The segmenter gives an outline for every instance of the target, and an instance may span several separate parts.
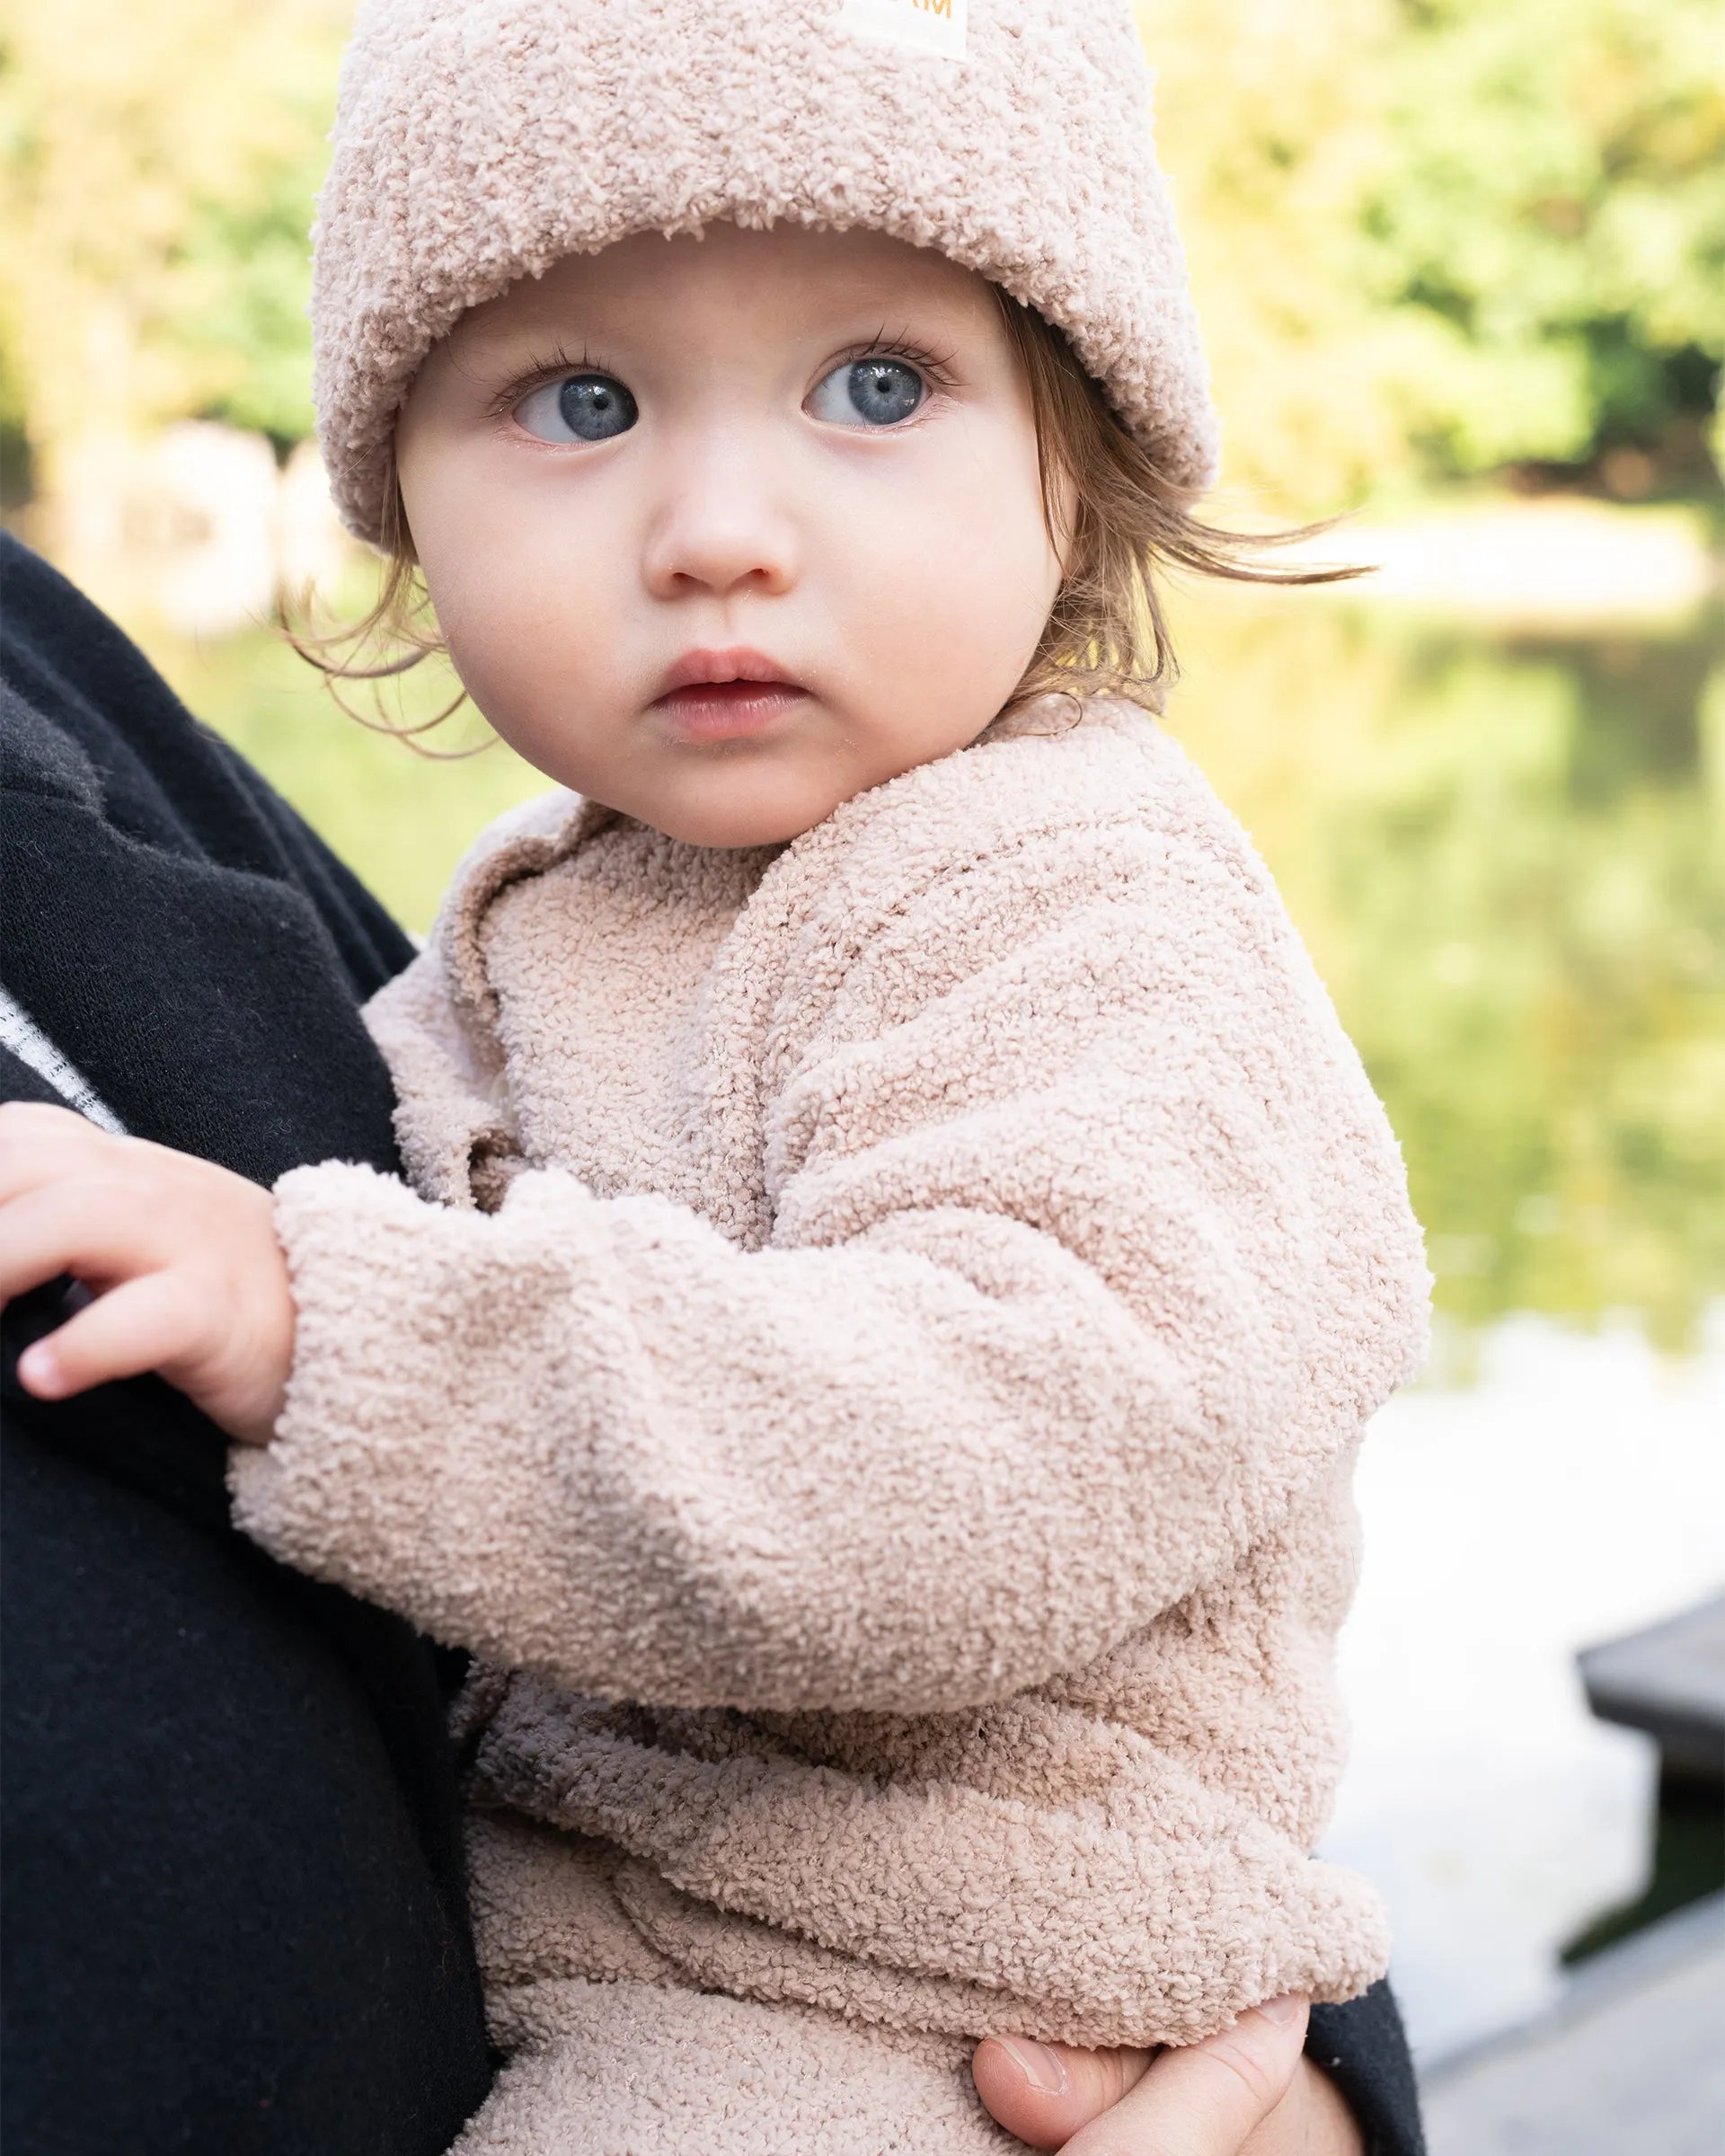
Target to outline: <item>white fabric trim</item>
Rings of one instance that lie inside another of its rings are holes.
[[[0,1045],[20,1059],[47,1082],[71,1107],[102,1129],[115,1135],[126,1135],[126,1127],[78,1071],[4,987],[0,985]]]

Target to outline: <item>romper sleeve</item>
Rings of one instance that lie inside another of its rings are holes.
[[[273,1553],[402,1612],[433,1635],[588,1692],[688,1706],[943,1711],[995,1700],[1093,1658],[1238,1558],[1341,1451],[1421,1352],[1426,1277],[1396,1148],[1356,1057],[1249,848],[1126,817],[1046,844],[992,913],[969,872],[934,872],[862,947],[773,1083],[765,1137],[774,1225],[765,1248],[744,1250],[694,1213],[657,1197],[597,1197],[563,1171],[518,1173],[494,1215],[437,1205],[362,1167],[300,1169],[277,1188],[299,1316],[296,1365],[276,1441],[234,1463],[237,1517]]]

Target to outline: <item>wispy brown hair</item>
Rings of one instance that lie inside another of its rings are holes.
[[[1065,567],[1064,578],[1039,645],[1013,702],[1054,692],[1124,695],[1159,711],[1178,670],[1157,576],[1170,568],[1234,582],[1284,585],[1330,584],[1361,573],[1353,568],[1278,567],[1272,552],[1325,527],[1307,526],[1260,535],[1233,532],[1205,523],[1191,514],[1190,495],[1172,485],[1114,415],[1098,384],[1083,368],[1066,337],[1037,312],[997,291],[1002,315],[1029,387],[1036,429],[1045,519]]]

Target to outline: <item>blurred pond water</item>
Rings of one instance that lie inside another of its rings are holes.
[[[1190,608],[1171,723],[1260,843],[1380,1091],[1403,1145],[1446,1314],[1467,1329],[1517,1309],[1590,1319],[1616,1307],[1641,1312],[1661,1346],[1685,1347],[1709,1297],[1725,1290],[1725,623],[1717,606],[1673,629],[1587,637],[1466,630],[1295,594]]]
[[[1366,1560],[1341,1661],[1356,1737],[1327,1847],[1385,1892],[1396,1935],[1395,1978],[1418,2053],[1429,2061],[1541,2010],[1560,1986],[1559,1952],[1600,1911],[1638,1896],[1649,1871],[1655,1768],[1650,1744],[1590,1719],[1573,1661],[1577,1648],[1674,1613],[1725,1582],[1725,644],[1718,605],[1659,628],[1614,625],[1596,635],[1481,627],[1296,596],[1206,603],[1185,623],[1186,676],[1171,722],[1260,842],[1392,1113],[1438,1275],[1438,1348],[1427,1380],[1389,1405],[1368,1433],[1358,1480]]]
[[[1720,1440],[1725,1433],[1725,628],[1717,602],[1675,623],[1537,631],[1467,623],[1326,596],[1182,594],[1175,613],[1184,672],[1168,721],[1254,835],[1390,1109],[1431,1242],[1440,1323],[1434,1371],[1374,1427],[1361,1471],[1368,1560],[1343,1660],[1358,1733],[1332,1843],[1384,1885],[1397,1923],[1399,1974],[1417,2044],[1428,2057],[1538,2007],[1555,1978],[1557,1948],[1597,1909],[1632,1893],[1643,1866],[1651,1763],[1639,1740],[1588,1721],[1570,1664],[1576,1647],[1695,1599],[1725,1573]],[[426,763],[335,711],[304,664],[261,633],[195,647],[153,637],[151,649],[192,706],[259,763],[412,928],[423,930],[458,853],[491,817],[544,782],[499,746],[463,763]],[[438,683],[411,685],[408,711],[434,709]],[[458,719],[452,745],[483,738]]]

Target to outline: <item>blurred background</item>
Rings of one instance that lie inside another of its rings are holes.
[[[1438,1348],[1429,1376],[1378,1419],[1361,1471],[1369,1556],[1345,1656],[1358,1742],[1331,1845],[1380,1879],[1398,1922],[1399,1982],[1422,2060],[1434,2067],[1573,2010],[1570,1967],[1615,1935],[1721,1886],[1725,1863],[1717,1778],[1588,1713],[1575,1652],[1702,1603],[1725,1582],[1725,598],[1719,387],[1725,347],[1725,28],[1717,0],[1146,0],[1140,13],[1227,431],[1224,517],[1348,520],[1308,551],[1378,569],[1341,594],[1177,593],[1183,676],[1169,720],[1257,838],[1391,1109],[1438,1274]],[[429,762],[346,718],[268,623],[279,584],[362,607],[373,570],[334,527],[310,434],[306,231],[350,8],[343,0],[0,0],[0,481],[5,518],[124,620],[201,717],[252,755],[414,929],[424,929],[455,857],[485,820],[541,782],[498,745],[464,762]],[[416,676],[401,712],[433,710],[444,685]],[[466,716],[433,738],[471,747],[484,735]]]

